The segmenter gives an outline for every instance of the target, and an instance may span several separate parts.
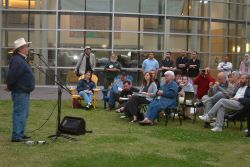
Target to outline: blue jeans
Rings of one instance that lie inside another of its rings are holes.
[[[12,92],[11,95],[12,95],[13,105],[13,124],[12,139],[19,139],[23,137],[25,133],[26,125],[27,120],[29,115],[29,105],[30,93],[16,93]]]
[[[87,93],[83,91],[80,91],[79,94],[82,98],[83,97],[84,100],[89,104],[91,104],[93,100],[93,93],[91,92],[92,93]]]
[[[146,115],[146,117],[152,121],[153,121],[158,117],[159,113],[162,109],[165,109],[163,108],[162,107],[160,101],[157,99],[154,100],[149,104],[148,109]]]

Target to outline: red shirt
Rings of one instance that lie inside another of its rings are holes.
[[[200,74],[199,74],[194,81],[193,81],[196,86],[197,84],[197,98],[200,99],[205,95],[208,93],[209,87],[209,83],[212,82],[214,83],[215,81],[216,80],[209,75],[210,74],[205,75],[205,77],[204,77]]]

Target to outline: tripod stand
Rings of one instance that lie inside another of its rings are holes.
[[[57,76],[56,75],[56,79],[49,75],[41,69],[39,67],[38,70],[45,74],[47,76],[52,80],[54,80],[54,83],[56,83],[58,87],[58,91],[57,104],[58,109],[57,116],[57,126],[56,133],[53,135],[48,136],[48,138],[52,138],[52,142],[53,142],[59,138],[57,137],[62,137],[66,139],[72,140],[76,140],[75,138],[65,135],[64,136],[60,130],[61,114],[61,107],[62,91],[63,89],[67,91],[70,95],[71,94],[70,90],[65,86],[62,84],[61,83]],[[34,54],[38,56],[40,60],[44,63],[47,68],[48,69],[50,70],[51,69],[44,59],[43,59],[44,57],[40,54],[38,54],[34,52],[31,52]]]

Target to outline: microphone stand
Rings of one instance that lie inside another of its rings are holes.
[[[57,84],[58,88],[58,95],[57,100],[58,106],[57,104],[58,109],[57,116],[57,124],[56,133],[52,135],[48,136],[48,138],[51,138],[53,143],[55,141],[60,137],[71,140],[76,140],[75,138],[65,135],[64,136],[60,130],[61,114],[61,107],[62,91],[64,90],[71,94],[70,90],[65,86],[63,85],[56,75],[56,80],[50,75],[49,75],[41,69],[39,67],[38,70],[45,74],[47,76]],[[47,69],[51,70],[51,69],[44,59],[44,56],[40,54],[33,52],[33,54],[37,55],[42,62],[44,63],[47,68]]]

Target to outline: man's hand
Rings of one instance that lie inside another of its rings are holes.
[[[161,90],[160,89],[157,93],[158,96],[162,96],[163,95],[163,91]]]

